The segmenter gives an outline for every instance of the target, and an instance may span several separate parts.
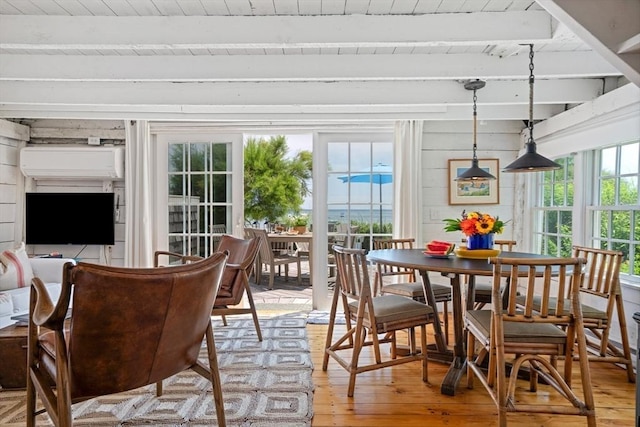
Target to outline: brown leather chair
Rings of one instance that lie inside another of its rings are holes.
[[[57,304],[53,304],[41,280],[35,277],[32,282],[28,339],[27,426],[34,427],[36,414],[46,411],[56,426],[72,426],[72,404],[99,396],[117,393],[160,382],[187,369],[192,369],[212,382],[218,425],[225,425],[224,408],[211,319],[211,313],[228,254],[218,252],[203,260],[183,265],[154,268],[129,268],[80,263],[76,267],[68,262],[64,268],[61,293]],[[208,366],[197,360],[205,337],[208,350]],[[36,395],[44,402],[44,410],[36,411]],[[73,306],[71,320],[66,325],[65,318],[69,306]]]
[[[249,282],[249,276],[254,267],[256,258],[258,254],[260,242],[259,238],[243,239],[228,235],[223,235],[218,246],[219,251],[228,251],[229,255],[218,293],[214,305],[212,315],[220,315],[227,326],[226,315],[251,314],[255,326],[258,339],[262,342],[262,337],[257,314]],[[240,304],[246,292],[249,307],[233,307]]]

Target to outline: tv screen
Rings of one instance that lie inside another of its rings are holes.
[[[58,245],[66,244],[89,245],[111,245],[115,244],[114,193],[39,193],[26,193],[26,244],[43,244]]]

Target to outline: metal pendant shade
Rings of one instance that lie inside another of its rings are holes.
[[[529,85],[530,89],[529,100],[529,118],[528,125],[529,133],[528,140],[525,145],[526,151],[525,153],[503,169],[504,172],[532,172],[552,170],[561,168],[561,165],[541,155],[536,152],[536,145],[533,136],[533,89],[534,85],[533,64],[533,44],[529,44],[530,50],[529,56],[530,60],[529,70],[530,68]]]
[[[484,87],[486,82],[477,79],[475,80],[466,82],[464,86],[466,90],[473,90],[473,155],[471,167],[455,178],[456,181],[480,181],[496,179],[494,176],[485,170],[479,167],[479,164],[476,153],[477,147],[477,109],[476,102],[477,100],[476,91]]]

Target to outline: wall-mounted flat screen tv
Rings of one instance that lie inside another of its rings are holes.
[[[114,193],[44,193],[35,192],[26,194],[26,240],[26,244],[57,245],[75,244],[80,245],[111,245],[115,244]]]

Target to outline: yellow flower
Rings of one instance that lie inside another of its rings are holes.
[[[495,223],[494,219],[488,215],[484,215],[483,217],[476,222],[476,228],[480,235],[481,234],[487,234],[491,232],[493,232],[493,228]]]

